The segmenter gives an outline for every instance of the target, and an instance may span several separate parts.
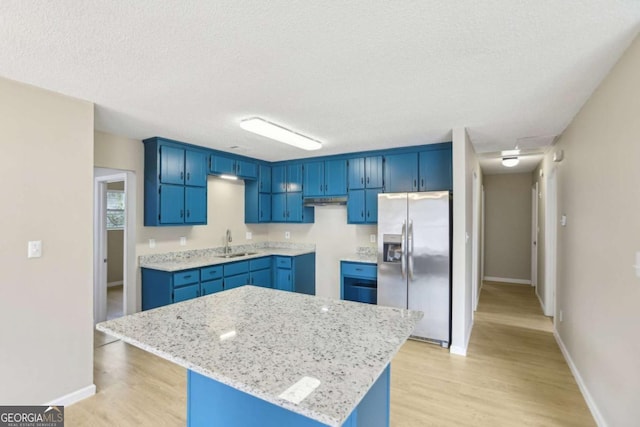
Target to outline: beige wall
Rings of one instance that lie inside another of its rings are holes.
[[[531,231],[532,217],[531,196],[532,179],[530,172],[521,174],[507,174],[485,175],[484,179],[485,195],[485,231],[486,235],[485,246],[485,277],[491,277],[531,281]]]
[[[231,229],[233,237],[232,245],[268,241],[285,241],[284,231],[290,231],[291,237],[290,242],[313,243],[317,245],[316,271],[317,295],[339,298],[339,260],[341,256],[354,254],[357,246],[376,245],[369,242],[369,234],[377,234],[377,226],[350,225],[346,224],[346,207],[316,207],[315,224],[244,224],[244,181],[229,181],[213,177],[208,177],[208,224],[204,226],[180,227],[143,227],[144,204],[143,189],[144,153],[143,144],[139,141],[96,131],[95,136],[95,155],[94,166],[133,171],[137,177],[137,234],[136,255],[203,248],[223,245],[226,228]],[[150,249],[147,241],[151,238],[156,239],[156,248]],[[187,246],[180,246],[179,242],[181,236],[187,237]],[[140,279],[138,274],[136,295],[140,296]],[[246,240],[246,231],[252,232],[252,240]]]
[[[2,346],[0,353],[0,403],[5,404],[42,404],[81,389],[91,389],[93,380],[92,226],[93,192],[93,104],[0,78],[0,174],[5,202],[0,210],[0,224],[4,225],[0,249],[0,339]],[[28,240],[42,240],[42,258],[26,259]],[[65,185],[50,186],[53,180]]]
[[[557,164],[559,213],[567,215],[567,226],[558,228],[557,310],[563,310],[563,322],[556,318],[556,328],[595,406],[603,426],[636,426],[640,417],[640,307],[640,280],[634,273],[635,255],[640,249],[640,38],[638,37],[563,133],[555,150],[564,150],[564,160]]]

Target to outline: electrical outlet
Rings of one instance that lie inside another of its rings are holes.
[[[285,239],[290,239],[290,233],[289,231],[285,231]]]
[[[187,241],[186,237],[180,237],[180,245],[182,246],[186,246],[187,242]]]
[[[42,255],[42,241],[29,241],[28,244],[28,258],[40,258]]]
[[[374,234],[370,234],[370,243],[375,243],[376,241],[376,235]]]
[[[252,232],[248,231],[246,233],[246,237],[245,235],[246,240],[252,240]]]
[[[149,248],[155,248],[156,246],[156,240],[152,238],[151,239],[150,238],[148,242],[149,244]]]
[[[563,311],[564,310],[559,310],[559,321],[562,322],[563,322],[563,316],[564,318]]]

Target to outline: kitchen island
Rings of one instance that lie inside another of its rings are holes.
[[[389,426],[390,361],[409,336],[422,313],[408,310],[367,305],[250,286],[243,287],[143,312],[98,324],[97,329],[182,366],[188,369],[187,422],[188,426],[364,426]]]

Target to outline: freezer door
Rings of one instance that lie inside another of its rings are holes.
[[[407,308],[407,267],[406,248],[407,204],[408,198],[406,193],[385,193],[378,195],[378,273],[377,305],[382,305],[403,308]]]
[[[450,244],[449,209],[450,205],[448,192],[429,192],[427,193],[410,193],[408,197],[408,236],[407,240],[408,252],[408,308],[424,312],[424,317],[418,324],[412,335],[448,344],[450,331]]]

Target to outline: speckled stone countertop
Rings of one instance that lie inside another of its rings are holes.
[[[377,264],[377,247],[358,247],[355,254],[346,256],[341,258],[341,261],[368,263]]]
[[[170,272],[247,260],[271,255],[294,256],[315,252],[315,245],[311,244],[280,243],[278,242],[265,242],[251,245],[236,245],[231,247],[232,254],[239,254],[252,253],[251,255],[247,255],[230,258],[224,258],[224,248],[220,247],[182,251],[140,256],[139,261],[139,267]]]
[[[250,286],[238,288],[97,324],[97,329],[182,366],[237,389],[330,426],[341,426],[412,332],[423,314],[416,311],[356,303]],[[297,405],[278,396],[305,376],[317,378],[321,383],[312,393]]]

